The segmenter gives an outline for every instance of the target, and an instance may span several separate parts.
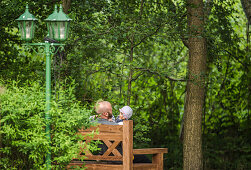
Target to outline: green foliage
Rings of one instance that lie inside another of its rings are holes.
[[[44,87],[34,81],[32,83],[27,83],[22,87],[18,87],[18,83],[14,83],[5,87],[7,89],[1,96],[1,146],[1,154],[2,158],[0,163],[1,169],[44,169],[45,157],[48,150],[49,144],[45,137],[45,121],[44,117],[45,97]],[[58,91],[57,100],[53,99],[51,113],[52,117],[51,122],[52,127],[51,134],[51,146],[53,167],[65,167],[73,157],[76,157],[81,144],[76,141],[82,140],[76,134],[77,130],[82,127],[89,127],[89,120],[90,112],[81,106],[79,102],[77,102],[74,96],[74,83],[71,84],[62,84]]]
[[[247,67],[251,64],[249,60],[247,63],[247,58],[250,58],[250,52],[246,50],[246,42],[243,37],[246,30],[243,16],[244,14],[239,3],[231,1],[214,3],[212,9],[212,14],[209,18],[210,21],[208,25],[210,31],[210,36],[208,38],[208,56],[209,65],[208,63],[209,72],[208,77],[207,94],[204,117],[203,136],[204,167],[208,169],[250,169],[250,135],[246,132],[250,130],[250,125],[246,124],[250,121],[250,107],[249,103],[250,91],[249,87],[250,81],[247,77],[248,71]],[[215,32],[219,33],[213,35],[211,32]]]
[[[165,168],[170,169],[182,169],[182,144],[178,138],[181,118],[184,110],[185,82],[187,71],[188,50],[183,43],[187,39],[186,1],[180,0],[173,1],[105,0],[92,0],[90,1],[71,1],[69,15],[73,20],[71,24],[71,36],[67,42],[65,50],[60,56],[55,56],[51,59],[55,65],[52,69],[54,95],[52,101],[52,152],[53,160],[63,167],[70,159],[78,145],[73,143],[79,139],[73,136],[79,126],[88,126],[87,119],[89,112],[81,107],[82,103],[87,108],[93,108],[95,101],[101,98],[112,102],[114,115],[118,115],[118,109],[127,104],[129,72],[133,71],[131,86],[130,105],[133,109],[134,131],[134,144],[136,148],[149,147],[169,147],[169,153],[165,155]],[[205,12],[206,30],[204,34],[207,38],[208,66],[207,89],[203,121],[203,143],[204,165],[205,169],[250,169],[250,129],[250,123],[251,96],[250,92],[251,70],[249,43],[246,36],[246,20],[239,1],[224,0],[222,1],[204,1],[211,10]],[[49,145],[44,138],[44,102],[45,58],[30,51],[24,50],[18,37],[16,18],[24,12],[26,0],[1,0],[0,5],[0,40],[0,73],[3,79],[20,80],[18,85],[5,81],[6,93],[1,96],[1,133],[2,137],[1,164],[4,168],[21,169],[42,169],[44,165],[44,156]],[[39,19],[36,37],[34,41],[42,41],[46,33],[46,26],[43,20],[54,11],[54,7],[59,1],[37,0],[29,3],[30,11]],[[77,84],[72,85],[72,79],[66,79],[71,76]],[[66,80],[60,87],[55,85]]]

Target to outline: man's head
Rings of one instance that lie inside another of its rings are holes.
[[[98,100],[94,108],[97,114],[99,114],[101,118],[105,119],[109,119],[112,118],[112,107],[110,103],[111,102],[100,100],[99,102]]]

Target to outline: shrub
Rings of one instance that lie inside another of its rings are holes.
[[[45,169],[45,157],[50,145],[45,136],[45,120],[44,116],[45,104],[45,97],[44,86],[41,86],[38,82],[28,83],[24,86],[18,88],[18,83],[15,82],[10,85],[5,85],[5,90],[0,95],[0,105],[1,123],[0,130],[1,140],[0,142],[1,146],[0,155],[1,153],[0,169]],[[73,92],[75,88],[73,83],[68,85],[65,83],[61,84],[57,92],[57,96],[52,95],[51,110],[51,153],[53,165],[53,168],[61,168],[66,166],[73,157],[76,157],[76,153],[78,153],[80,143],[76,141],[80,140],[76,135],[78,128],[87,127],[90,125],[89,119],[90,111],[85,109],[76,99]]]

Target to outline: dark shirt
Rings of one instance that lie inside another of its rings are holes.
[[[118,115],[115,121],[117,123],[123,122],[123,120],[119,118],[119,117]]]
[[[120,125],[117,123],[113,122],[106,119],[99,118],[95,120],[97,123],[108,125]],[[106,145],[106,143],[105,145],[102,141],[102,144],[98,144],[98,148],[100,148],[101,149],[98,154],[99,155],[103,155],[106,151],[108,149]],[[120,146],[121,147],[120,150],[122,150],[122,147]]]

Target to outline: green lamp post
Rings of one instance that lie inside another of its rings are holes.
[[[51,43],[47,41],[43,43],[28,43],[34,38],[35,26],[35,21],[37,20],[30,12],[29,14],[28,5],[26,7],[25,13],[20,16],[17,20],[18,21],[19,31],[21,35],[21,39],[26,41],[25,46],[31,48],[36,52],[33,46],[38,46],[43,48],[42,53],[40,50],[36,53],[42,54],[46,53],[45,54],[46,58],[46,100],[45,115],[46,125],[45,130],[46,138],[51,145],[50,125],[51,115],[50,116],[51,84],[51,56],[58,52],[58,50],[64,50],[64,44],[58,43]],[[46,20],[49,34],[49,38],[56,40],[60,42],[64,41],[68,38],[69,30],[69,23],[71,20],[62,10],[62,5],[60,5],[60,9],[58,13],[57,8],[55,4],[55,10]],[[51,149],[50,146],[46,156],[46,169],[51,169]]]

